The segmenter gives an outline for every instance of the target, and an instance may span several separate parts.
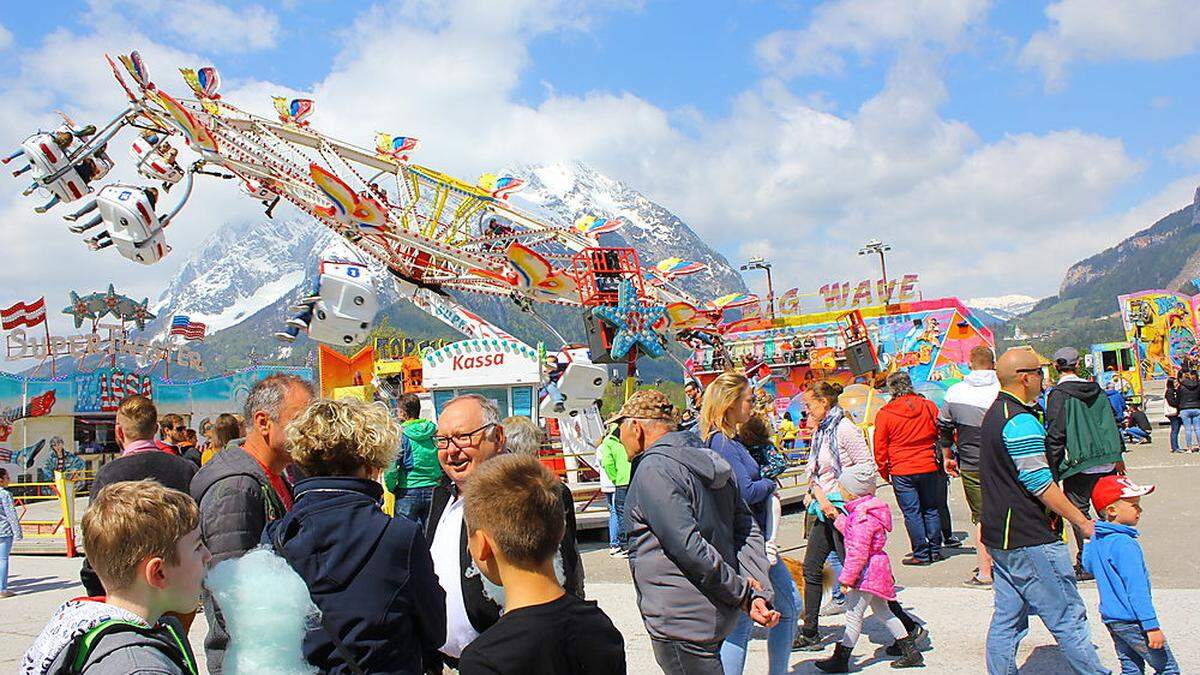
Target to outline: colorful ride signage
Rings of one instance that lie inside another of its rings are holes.
[[[204,369],[200,354],[184,345],[174,345],[163,342],[153,342],[129,337],[122,327],[117,325],[101,324],[98,328],[108,330],[105,337],[98,332],[65,336],[40,337],[20,329],[11,329],[6,336],[6,360],[39,359],[44,360],[51,357],[70,357],[82,359],[88,356],[99,355],[107,357],[122,355],[164,360],[176,363],[202,373]]]
[[[888,280],[885,285],[884,280],[865,279],[855,284],[848,282],[834,282],[821,286],[818,293],[823,299],[827,310],[860,308],[878,304],[885,304],[893,302],[907,302],[917,299],[917,286],[919,279],[918,274],[906,274],[898,281],[894,279]]]

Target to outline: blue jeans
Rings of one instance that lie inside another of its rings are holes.
[[[1144,441],[1150,441],[1150,434],[1138,427],[1130,427],[1124,430],[1128,436],[1135,440]]]
[[[912,550],[913,557],[919,560],[928,561],[940,553],[942,524],[938,506],[938,495],[944,491],[944,486],[939,486],[939,481],[945,480],[938,471],[928,473],[891,477],[895,496],[903,515]]]
[[[1200,409],[1188,409],[1180,411],[1180,416],[1185,432],[1185,440],[1187,447],[1191,448],[1200,447]]]
[[[843,565],[841,560],[836,550],[832,550],[827,557],[827,562],[830,566],[835,580],[839,578],[842,571]],[[833,600],[840,604],[844,604],[846,600],[845,594],[841,591],[841,587],[840,583],[834,583],[832,591],[832,596]]]
[[[628,537],[624,522],[624,510],[625,500],[628,490],[628,486],[618,486],[613,493],[606,493],[606,498],[609,510],[609,520],[608,524],[610,548],[628,549]]]
[[[1182,427],[1182,421],[1179,415],[1173,415],[1168,417],[1170,425],[1170,447],[1172,452],[1177,452],[1180,450],[1179,445],[1179,433]]]
[[[396,499],[394,511],[396,515],[405,517],[417,523],[423,529],[429,517],[434,487],[419,487],[417,488],[399,488],[395,491]]]
[[[0,537],[0,591],[6,591],[8,587],[9,557],[14,539],[11,535],[8,537]]]
[[[1110,673],[1100,662],[1096,648],[1092,643],[1085,606],[1076,590],[1073,563],[1066,544],[1055,542],[1047,544],[1007,550],[988,548],[993,560],[994,611],[987,637],[986,660],[989,675],[1018,675],[1016,655],[1020,643],[1027,633],[1029,613],[1037,614],[1055,638],[1063,656],[1076,674]]]
[[[1160,649],[1151,649],[1140,623],[1135,622],[1115,621],[1105,624],[1113,640],[1121,665],[1121,675],[1138,675],[1145,672],[1147,662],[1158,674],[1180,674],[1178,665],[1167,643]]]
[[[790,654],[800,608],[799,594],[784,562],[780,558],[769,570],[769,578],[774,594],[773,606],[781,615],[779,623],[768,631],[767,644],[770,675],[781,675],[788,672]],[[721,662],[726,675],[739,675],[743,672],[747,648],[753,623],[747,614],[742,613],[733,631],[722,644],[720,651]]]

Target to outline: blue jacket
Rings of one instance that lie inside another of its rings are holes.
[[[1144,630],[1159,629],[1159,623],[1152,603],[1150,582],[1141,547],[1137,542],[1138,530],[1133,527],[1110,522],[1098,521],[1095,527],[1095,535],[1084,547],[1082,562],[1084,569],[1095,576],[1100,596],[1100,612],[1103,621],[1139,622]]]
[[[735,439],[730,439],[721,432],[717,431],[709,439],[707,446],[722,457],[732,466],[736,479],[740,495],[749,507],[759,527],[765,532],[766,528],[767,500],[775,490],[777,485],[773,479],[763,478],[760,467],[743,444]]]
[[[261,541],[273,547],[307,583],[313,600],[323,613],[322,627],[307,632],[303,647],[306,659],[323,673],[346,673],[351,672],[337,653],[328,633],[335,632],[365,673],[422,674],[422,653],[439,649],[446,639],[445,595],[435,575],[429,549],[419,526],[406,518],[391,518],[379,509],[384,488],[372,480],[349,477],[316,477],[300,480],[295,486],[295,506],[284,518],[268,524]]]
[[[1113,410],[1119,427],[1124,422],[1126,410],[1126,398],[1120,390],[1112,389],[1105,392],[1106,395]]]

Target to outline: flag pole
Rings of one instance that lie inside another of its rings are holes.
[[[49,353],[52,363],[52,378],[56,378],[56,356],[52,350],[48,322],[48,315],[45,310],[44,304],[45,306],[44,295],[41,299],[43,306],[43,318],[42,322],[45,329],[46,343],[47,352]]]

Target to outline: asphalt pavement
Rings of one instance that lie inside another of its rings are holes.
[[[1200,603],[1200,560],[1195,553],[1194,532],[1199,515],[1196,486],[1200,484],[1200,455],[1172,455],[1167,451],[1165,431],[1159,430],[1153,446],[1133,446],[1127,462],[1133,480],[1158,486],[1155,493],[1143,499],[1144,513],[1139,529],[1154,588],[1154,598],[1163,629],[1184,673],[1200,672]],[[962,587],[976,563],[972,541],[952,552],[947,560],[925,568],[894,566],[902,603],[927,625],[932,638],[925,652],[927,673],[983,673],[986,632],[991,613],[991,592]],[[18,595],[0,602],[0,672],[16,672],[21,655],[58,604],[84,593],[78,582],[79,559],[23,555],[12,557],[10,586]],[[639,614],[626,560],[610,557],[598,533],[588,533],[582,541],[589,597],[597,600],[625,636],[629,674],[658,673]],[[1056,675],[1069,671],[1052,637],[1035,618],[1018,655],[1022,673]],[[853,653],[863,672],[892,672],[882,651],[887,637],[882,625],[868,619],[866,633]],[[1111,641],[1099,619],[1095,583],[1081,583],[1080,591],[1089,608],[1089,627],[1105,665],[1119,669]],[[781,531],[781,543],[786,555],[803,558],[802,522],[799,513],[788,513]],[[889,553],[895,562],[907,552],[907,539],[889,487],[878,494],[892,504],[897,529],[889,539]],[[971,528],[959,481],[950,486],[950,503],[956,531],[966,536]],[[760,633],[750,645],[746,673],[766,673],[766,641]],[[791,673],[816,673],[812,662],[824,656],[820,653],[792,652]],[[199,655],[207,625],[199,616],[189,637]],[[840,635],[841,617],[823,620],[822,632],[832,641]]]

